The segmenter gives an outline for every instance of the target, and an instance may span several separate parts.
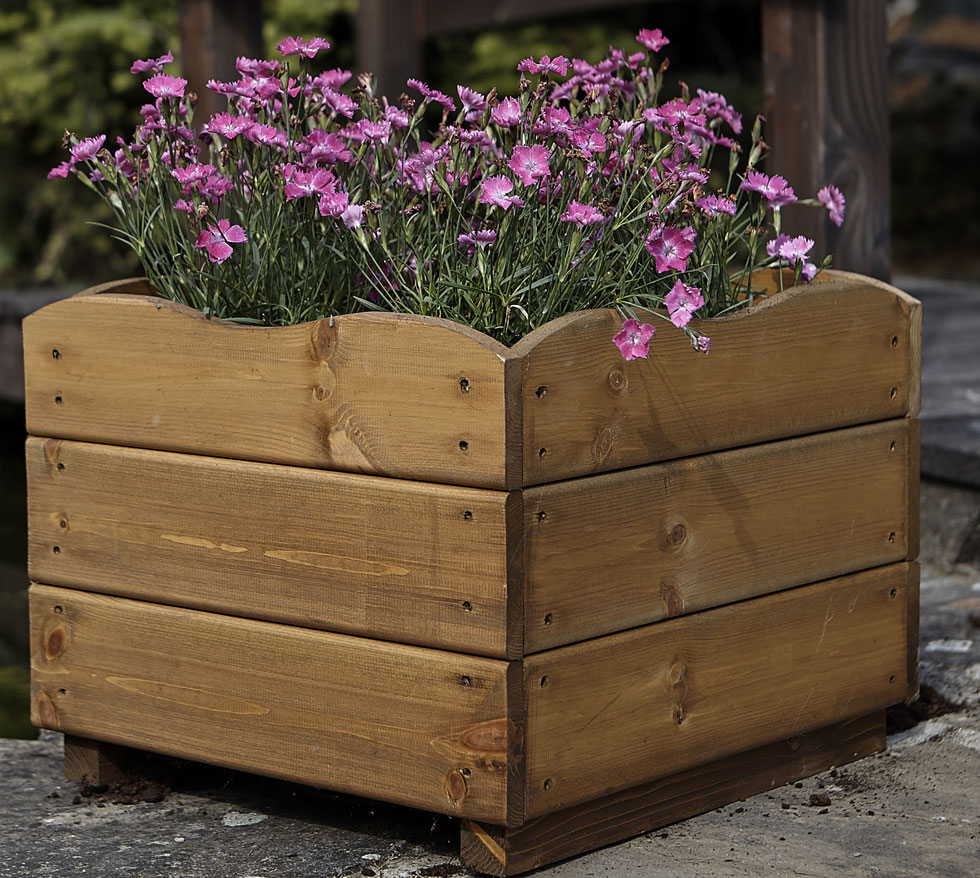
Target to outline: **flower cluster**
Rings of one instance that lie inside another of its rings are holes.
[[[739,146],[743,120],[721,94],[682,87],[678,97],[662,100],[664,62],[656,57],[670,42],[660,31],[643,29],[635,53],[615,50],[597,64],[561,56],[524,59],[515,95],[482,94],[460,84],[452,97],[415,78],[396,102],[376,94],[373,81],[338,68],[315,74],[308,62],[330,46],[322,38],[288,38],[279,43],[280,60],[237,59],[238,80],[207,83],[228,105],[194,132],[193,97],[184,79],[164,72],[172,56],[134,62],[149,98],[134,136],[107,149],[105,136],[70,140],[70,157],[49,173],[53,177],[79,176],[115,209],[122,237],[138,252],[150,281],[161,293],[217,317],[256,323],[291,323],[364,308],[415,312],[458,320],[510,343],[551,319],[579,309],[614,307],[625,317],[614,340],[626,359],[647,356],[654,328],[637,315],[666,320],[688,334],[695,349],[706,353],[711,345],[693,318],[717,315],[752,302],[754,272],[769,265],[793,268],[797,280],[809,280],[819,271],[809,254],[814,242],[782,233],[781,210],[794,202],[825,208],[838,226],[844,218],[844,198],[833,185],[802,201],[784,178],[758,170],[766,149],[757,118],[746,154]]]

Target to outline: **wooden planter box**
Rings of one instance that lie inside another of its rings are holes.
[[[274,330],[222,324],[152,295],[141,281],[107,285],[45,308],[25,320],[34,722],[67,733],[70,772],[96,774],[118,745],[193,759],[459,816],[464,863],[491,874],[512,874],[647,830],[883,748],[883,709],[916,693],[920,304],[891,286],[856,276],[827,271],[820,283],[775,295],[749,310],[702,324],[715,341],[710,356],[694,354],[681,333],[658,332],[648,361],[623,362],[611,339],[619,324],[613,312],[593,311],[553,321],[511,348],[445,320],[366,313]]]

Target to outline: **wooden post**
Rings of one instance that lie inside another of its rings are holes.
[[[261,24],[261,0],[242,0],[236,3],[225,0],[178,0],[179,29],[182,51],[181,64],[182,74],[188,81],[188,90],[199,95],[195,115],[199,126],[214,113],[224,110],[225,100],[206,88],[206,82],[212,78],[224,81],[237,79],[235,61],[238,56],[262,57]]]
[[[763,52],[765,87],[766,138],[773,147],[771,166],[791,182],[799,196],[812,196],[828,182],[841,188],[847,200],[847,216],[841,230],[829,223],[825,213],[799,207],[785,209],[785,231],[815,239],[814,254],[819,258],[833,251],[834,266],[888,280],[891,270],[889,148],[886,90],[885,0],[765,0],[763,7]]]
[[[357,49],[357,65],[359,70],[374,73],[379,93],[394,99],[404,90],[407,77],[422,77],[421,43],[424,37],[421,26],[421,7],[418,0],[359,0],[356,27]]]

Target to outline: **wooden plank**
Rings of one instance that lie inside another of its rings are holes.
[[[883,750],[885,746],[884,714],[883,710],[706,764],[639,786],[529,821],[526,825],[513,830],[464,819],[461,823],[461,859],[466,867],[491,875],[515,875],[665,826]]]
[[[175,608],[35,584],[31,589],[33,698],[31,719],[38,725],[71,734],[446,813],[504,824],[522,819],[517,795],[521,788],[508,783],[511,755],[519,750],[521,735],[508,714],[508,702],[521,696],[507,690],[520,679],[505,662]]]
[[[36,435],[368,473],[494,488],[508,487],[504,377],[508,349],[474,330],[443,320],[412,315],[365,313],[287,327],[248,327],[208,320],[197,312],[164,299],[105,294],[70,298],[42,309],[24,320],[28,431]]]
[[[508,519],[512,535],[522,533],[518,496],[501,492],[94,444],[32,438],[27,443],[29,498],[29,572],[35,581],[204,610],[500,657],[521,655],[520,626],[507,622],[522,612],[520,568],[508,569]]]
[[[358,69],[373,73],[376,77],[377,94],[387,95],[393,100],[406,90],[406,80],[410,77],[423,78],[422,43],[424,36],[420,0],[358,0],[356,26]]]
[[[919,510],[909,508],[910,485],[919,475],[909,470],[913,422],[905,418],[525,489],[526,577],[526,652],[530,653],[771,592],[910,558],[911,532]]]
[[[822,213],[794,205],[784,210],[784,228],[815,240],[814,253],[820,258],[832,251],[837,266],[888,280],[891,272],[889,150],[885,0],[765,0],[762,12],[763,56],[765,91],[766,140],[773,146],[769,169],[785,176],[800,196],[812,197],[827,183],[838,185],[847,198],[847,217],[839,231]]]
[[[893,287],[830,271],[822,282],[771,296],[747,311],[692,324],[714,340],[710,355],[695,354],[685,335],[662,328],[651,347],[649,360],[625,362],[611,340],[620,323],[612,311],[588,311],[557,319],[527,336],[511,350],[523,358],[524,440],[524,484],[535,484],[733,447],[914,414],[918,396],[918,374],[910,327],[910,297]]]
[[[907,631],[908,563],[902,563],[758,598],[531,656],[525,662],[527,708],[527,819],[533,818],[793,735],[871,712],[902,700],[907,690]]]
[[[120,782],[132,776],[131,767],[140,754],[132,749],[66,734],[64,741],[64,772],[67,779],[95,786]]]
[[[906,628],[907,634],[906,657],[907,661],[905,702],[909,703],[915,700],[919,693],[919,638],[920,616],[920,572],[919,565],[909,565],[907,585],[906,616]]]

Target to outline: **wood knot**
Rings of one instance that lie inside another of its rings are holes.
[[[673,617],[681,615],[685,608],[683,595],[675,585],[664,580],[661,584],[660,593],[664,608],[667,617]]]
[[[65,629],[59,626],[53,629],[48,635],[45,641],[45,655],[48,660],[52,660],[63,652],[67,643],[67,635]]]
[[[52,465],[58,465],[58,469],[63,469],[63,464],[59,465],[59,460],[62,441],[57,439],[46,439],[44,442],[44,452],[47,459]]]
[[[669,531],[668,538],[669,545],[673,548],[679,548],[686,543],[688,536],[687,528],[684,524],[678,523]]]
[[[619,437],[621,431],[618,425],[607,425],[598,432],[592,446],[592,454],[593,462],[596,467],[601,466],[612,451],[616,441]]]
[[[327,319],[322,319],[314,322],[311,334],[311,356],[315,364],[329,363],[335,352],[336,348],[336,327]]]
[[[607,382],[614,395],[620,395],[624,393],[628,386],[628,377],[621,369],[614,369],[608,374]]]
[[[451,805],[455,808],[460,807],[465,799],[468,791],[466,778],[460,769],[453,769],[447,773],[445,780],[445,785],[447,796]]]
[[[327,389],[321,385],[317,385],[313,387],[312,395],[314,399],[318,401],[323,401],[328,397],[329,393]]]
[[[47,729],[59,730],[59,723],[56,709],[50,697],[45,692],[41,691],[36,696],[33,703],[33,713],[32,720],[34,724]]]

